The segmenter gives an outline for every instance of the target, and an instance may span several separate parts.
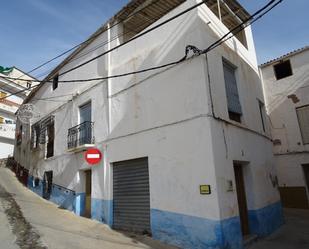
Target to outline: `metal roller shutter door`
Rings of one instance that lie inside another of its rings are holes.
[[[116,229],[136,232],[141,233],[151,233],[150,224],[150,205],[149,182],[148,161],[147,157],[146,158],[138,159],[113,163],[113,197],[114,195],[113,227]]]

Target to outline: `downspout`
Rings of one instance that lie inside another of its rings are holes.
[[[111,78],[107,79],[106,87],[107,101],[107,107],[108,111],[107,115],[108,125],[108,135],[110,135],[111,131],[111,98],[110,100],[111,93],[110,84],[112,80]],[[111,65],[111,53],[108,53],[107,58],[107,76],[110,76],[111,74],[111,69],[110,71]],[[108,23],[107,28],[108,29],[107,34],[108,37],[107,38],[108,41],[111,41],[111,32],[110,23]],[[108,42],[107,46],[107,50],[110,50],[111,48],[111,42]]]

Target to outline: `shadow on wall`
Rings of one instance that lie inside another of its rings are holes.
[[[127,109],[121,109],[121,115],[115,124],[112,124],[111,130],[108,138],[112,138],[115,136],[124,135],[122,131],[128,131],[127,128],[128,120],[136,124],[144,123],[141,121],[148,121],[147,117],[152,110],[147,110],[147,105],[142,104],[145,99],[143,99],[141,94],[149,84],[158,85],[162,83],[161,75],[174,68],[166,68],[162,70],[130,76],[112,80],[113,85],[118,86],[122,86],[121,88],[115,87],[111,90],[118,89],[108,98],[113,98],[110,109],[119,111],[119,103],[121,97],[121,103],[128,103],[122,106]],[[120,67],[119,67],[111,73],[112,75],[129,71],[136,71],[151,67],[182,58],[185,52],[185,45],[183,41],[188,40],[186,36],[188,32],[193,32],[187,24],[193,22],[195,17],[190,14],[190,20],[186,20],[178,24],[174,29],[179,31],[177,34],[177,39],[175,38],[175,34],[173,33],[162,42],[162,40],[155,49],[154,47],[152,51],[148,51],[148,56],[143,59],[141,53],[139,58],[131,58],[128,63],[124,64]],[[137,90],[136,85],[145,84],[145,88]],[[183,47],[182,53],[179,53],[179,49],[175,49],[176,45]],[[98,68],[102,67],[102,61],[99,61]],[[118,53],[121,54],[122,49],[127,49],[127,47],[119,49]],[[146,101],[159,101],[161,100],[150,99]],[[150,106],[155,106],[152,102]],[[141,120],[142,116],[145,120]],[[142,127],[146,129],[150,127]],[[137,124],[133,127],[136,128]],[[124,95],[123,99],[121,95]],[[132,115],[132,109],[134,112]]]

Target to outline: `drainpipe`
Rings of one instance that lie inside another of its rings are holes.
[[[107,95],[107,107],[108,111],[107,115],[108,125],[108,135],[110,135],[111,131],[111,102],[110,95],[111,97],[110,87],[111,79],[107,79],[106,89]],[[111,53],[108,53],[107,56],[107,76],[110,76],[111,74],[110,70],[111,66]],[[109,41],[111,41],[111,27],[110,29],[111,24],[109,23],[108,22],[107,29],[108,27],[107,34],[108,38],[106,39]],[[111,42],[108,42],[107,46],[107,50],[110,50],[111,48]]]

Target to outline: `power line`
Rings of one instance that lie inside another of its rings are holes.
[[[111,52],[139,38],[154,30],[155,30],[164,25],[183,15],[192,10],[207,2],[208,0],[204,0],[199,3],[179,13],[174,16],[155,26],[150,29],[143,32],[137,35],[125,42],[109,50],[108,50],[101,54],[95,57],[94,57],[87,61],[62,73],[58,75],[60,76],[77,69]],[[5,78],[10,79],[15,79],[10,77],[5,77]],[[31,82],[31,80],[28,80],[20,79],[26,81]],[[40,82],[45,82],[48,80],[44,80]],[[137,13],[136,11],[135,15]]]
[[[200,50],[193,46],[187,46],[185,56],[179,60],[162,65],[158,66],[137,71],[120,74],[111,76],[88,79],[73,80],[61,81],[58,82],[65,83],[82,82],[86,82],[98,80],[103,80],[111,78],[116,78],[130,75],[154,70],[170,66],[175,65],[193,57],[188,58],[189,51],[193,51],[193,56],[198,56],[204,54],[208,52],[230,39],[241,31],[246,27],[251,24],[252,24],[270,11],[283,1],[282,0],[276,1],[278,0],[272,0],[266,5],[260,9],[240,24],[231,30],[222,37],[212,44],[207,48],[203,50]],[[42,81],[41,83],[50,82],[52,81]],[[259,16],[255,18],[258,14]],[[232,34],[232,36],[228,35]]]
[[[143,22],[142,24],[133,29],[128,30],[127,32],[123,32],[119,35],[120,34],[116,35],[115,36],[108,40],[108,39],[101,43],[100,43],[93,48],[88,51],[84,52],[86,53],[81,53],[80,55],[76,57],[71,59],[70,62],[76,61],[77,60],[100,48],[117,39],[123,37],[128,34],[134,32],[138,31],[140,27],[141,27],[145,26]],[[161,14],[159,14],[151,18],[144,16],[149,22],[156,21],[159,16],[160,18]],[[41,74],[35,77],[38,78],[39,78],[49,73],[54,69],[50,69]],[[147,7],[146,5],[145,9]],[[135,15],[137,13],[136,11]],[[114,24],[113,26],[115,26]]]
[[[27,74],[29,74],[48,64],[57,59],[79,47],[88,42],[96,38],[102,34],[102,33],[107,31],[120,24],[130,18],[140,13],[145,10],[148,6],[154,4],[161,0],[157,0],[152,2],[148,5],[147,5],[141,9],[129,15],[124,19],[104,29],[104,31],[100,32],[99,32],[93,36],[91,36],[86,40],[85,41],[80,43],[65,51],[54,57],[43,63],[26,73],[20,76],[19,77],[19,78]]]
[[[169,18],[161,23],[156,25],[153,27],[145,31],[138,34],[127,41],[106,51],[97,56],[93,57],[94,58],[87,60],[89,61],[84,62],[79,65],[72,68],[64,72],[59,74],[59,76],[61,76],[77,69],[84,66],[97,59],[117,49],[122,47],[131,42],[151,32],[170,22],[187,13],[203,4],[207,2],[209,0],[204,0],[199,3],[181,12],[170,18]]]
[[[115,75],[110,76],[93,78],[89,79],[70,80],[58,81],[64,83],[85,82],[101,80],[105,80],[113,78],[117,78],[146,72],[163,68],[177,64],[191,58],[192,57],[188,58],[189,51],[193,51],[195,57],[206,53],[214,49],[233,37],[248,26],[252,24],[258,20],[273,9],[284,0],[271,0],[270,2],[260,9],[253,14],[248,18],[227,33],[219,39],[203,50],[200,50],[195,47],[190,45],[186,47],[185,56],[179,60],[158,66],[131,72]]]

